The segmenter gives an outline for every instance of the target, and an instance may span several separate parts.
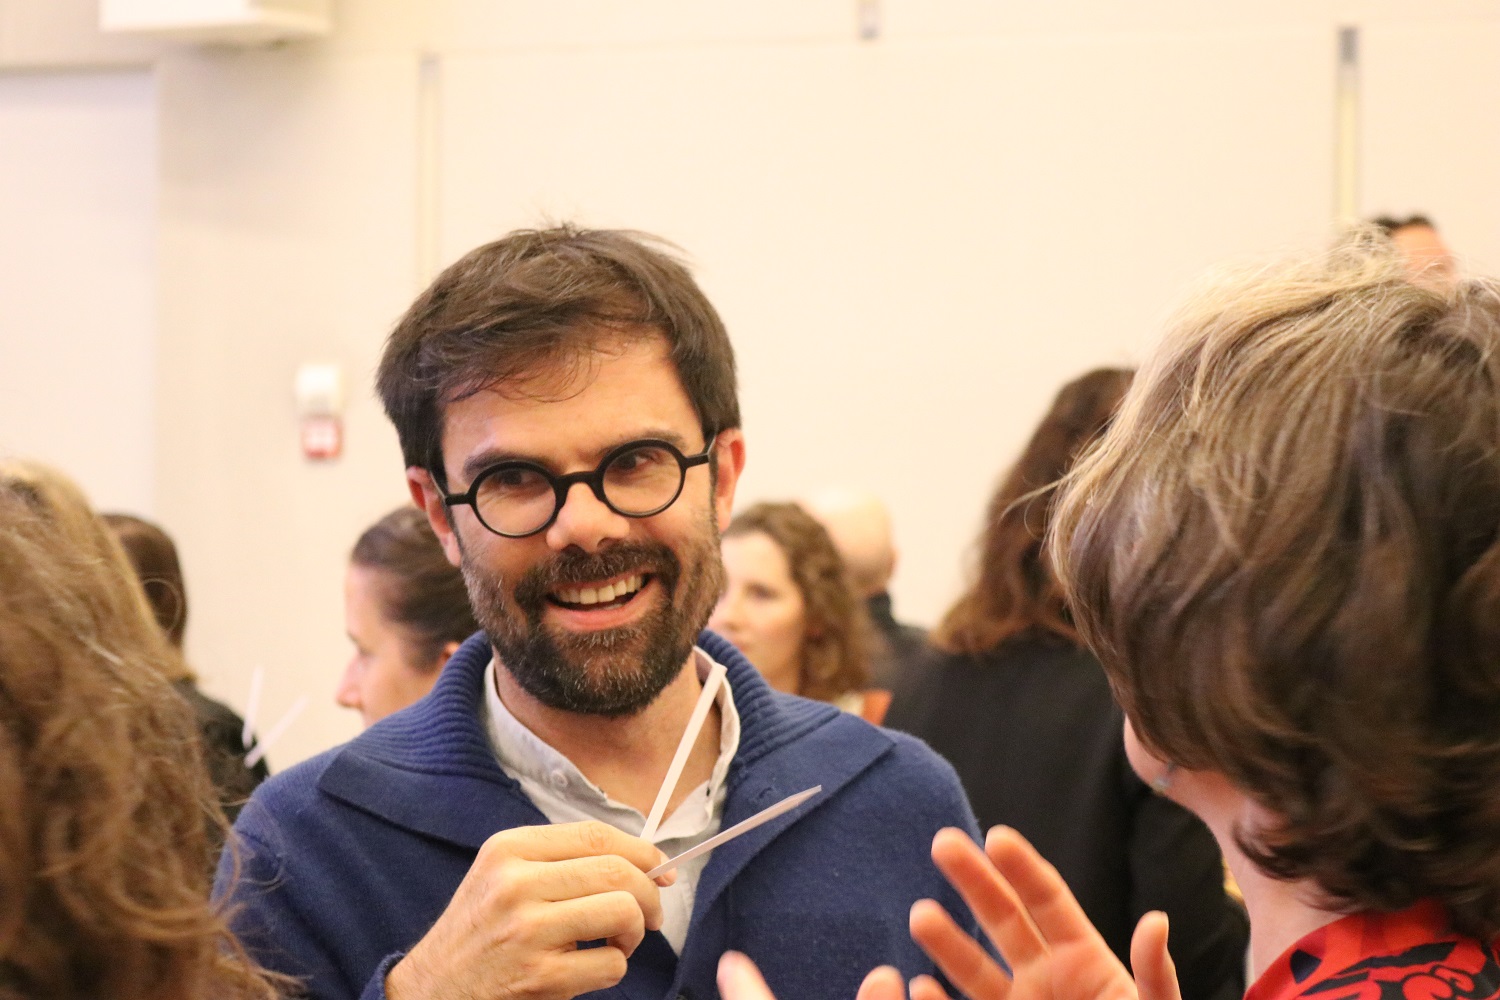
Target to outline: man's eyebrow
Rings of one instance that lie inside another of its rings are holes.
[[[465,481],[471,483],[475,477],[487,469],[505,462],[524,462],[542,467],[555,474],[561,473],[555,463],[545,457],[503,448],[486,448],[469,457],[462,466],[460,471]],[[595,462],[601,461],[606,454],[624,444],[647,439],[664,441],[672,445],[685,454],[696,453],[697,448],[689,445],[681,433],[666,428],[656,427],[636,431],[612,441],[599,448],[594,456]]]

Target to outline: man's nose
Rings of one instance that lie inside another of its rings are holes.
[[[568,490],[556,518],[545,534],[548,546],[559,552],[573,545],[587,552],[597,552],[605,543],[626,538],[630,530],[629,519],[615,512],[599,499],[587,483],[574,483]]]

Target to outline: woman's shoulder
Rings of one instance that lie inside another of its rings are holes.
[[[1452,931],[1445,910],[1435,901],[1426,901],[1394,913],[1360,912],[1343,916],[1303,937],[1276,959],[1246,993],[1246,1000],[1284,1000],[1320,996],[1336,986],[1340,995],[1355,997],[1461,996],[1477,998],[1500,998],[1500,967],[1494,945]],[[1453,992],[1454,985],[1464,984],[1463,992]]]

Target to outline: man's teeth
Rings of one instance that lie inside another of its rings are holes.
[[[563,603],[579,605],[590,605],[598,603],[605,603],[638,591],[642,585],[642,575],[637,574],[615,583],[598,588],[562,588],[555,592],[557,599]]]

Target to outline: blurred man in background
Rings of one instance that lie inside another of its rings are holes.
[[[893,692],[911,663],[921,655],[926,643],[926,630],[896,621],[888,588],[896,567],[898,554],[894,542],[891,516],[885,504],[872,493],[848,489],[830,489],[814,494],[804,502],[805,508],[825,526],[845,563],[856,591],[866,602],[872,620],[881,636],[885,648],[876,650],[871,663],[871,686]]]
[[[1414,280],[1434,287],[1445,288],[1452,285],[1458,278],[1458,268],[1456,259],[1431,220],[1424,215],[1415,214],[1405,218],[1381,216],[1371,221],[1386,233],[1401,253]]]

